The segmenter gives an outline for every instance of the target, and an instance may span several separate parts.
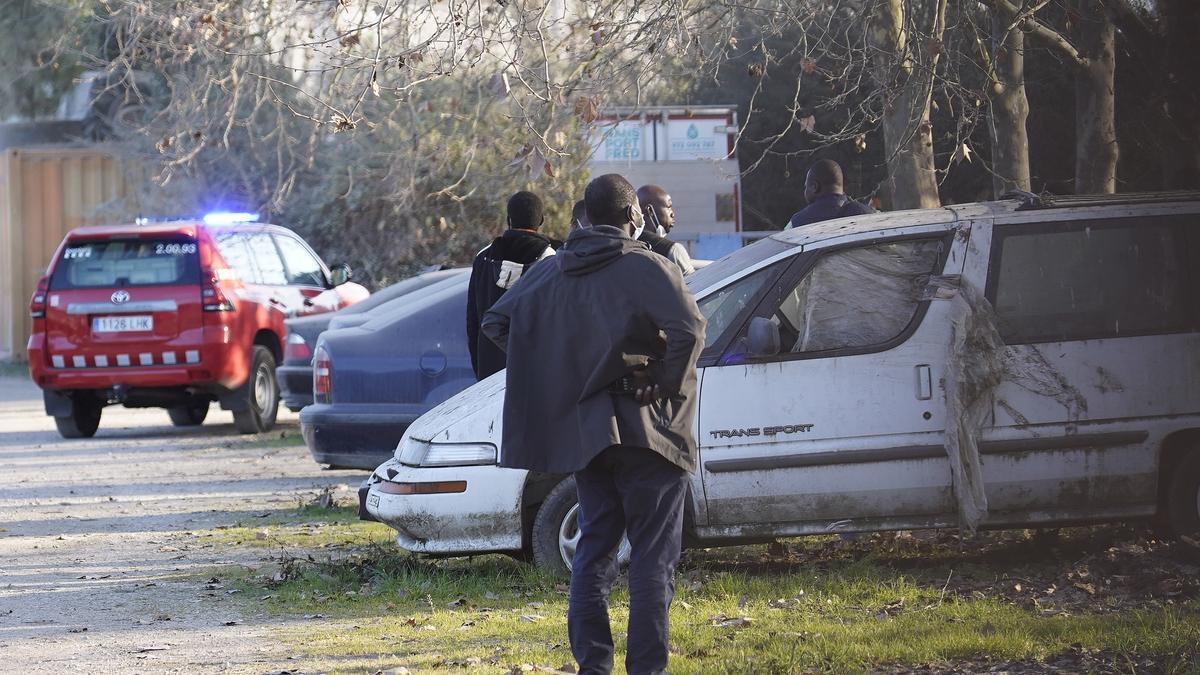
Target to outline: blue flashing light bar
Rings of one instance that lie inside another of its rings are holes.
[[[245,213],[215,212],[203,215],[203,221],[209,225],[226,225],[247,222],[257,222],[259,218],[258,214]]]

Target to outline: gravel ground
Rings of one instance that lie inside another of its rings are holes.
[[[260,551],[202,547],[183,534],[295,507],[328,487],[340,491],[347,500],[364,473],[323,470],[312,461],[300,438],[296,414],[281,411],[279,427],[260,437],[237,436],[230,414],[214,406],[203,428],[172,428],[164,410],[106,409],[96,438],[71,441],[60,438],[42,407],[40,391],[25,379],[0,376],[0,671],[30,673],[90,672],[277,672],[292,667],[285,648],[269,636],[281,619],[248,614],[221,591],[206,587],[206,570],[229,563],[258,564]]]

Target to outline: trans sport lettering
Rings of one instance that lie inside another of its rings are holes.
[[[813,428],[814,424],[800,424],[796,425],[788,425],[722,430],[714,430],[709,432],[713,439],[722,438],[772,436],[783,434],[807,433]]]

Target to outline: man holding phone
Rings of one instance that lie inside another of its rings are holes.
[[[672,198],[663,187],[651,184],[640,187],[637,191],[637,197],[640,204],[646,225],[638,240],[649,245],[652,251],[661,255],[677,265],[685,276],[691,273],[695,270],[690,257],[684,245],[666,238],[675,223]]]
[[[592,227],[574,230],[556,257],[534,267],[485,314],[481,331],[508,353],[500,466],[574,476],[579,500],[580,538],[573,558],[568,617],[569,640],[581,674],[612,672],[614,647],[608,613],[608,594],[618,573],[616,554],[623,531],[630,541],[628,651],[625,662],[631,674],[663,672],[668,661],[668,610],[673,596],[672,577],[680,555],[684,504],[697,452],[692,428],[697,402],[696,362],[704,343],[705,321],[677,268],[636,240],[644,220],[633,186],[619,174],[607,174],[590,181],[585,193],[586,215]]]

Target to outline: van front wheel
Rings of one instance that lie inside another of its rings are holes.
[[[534,562],[536,566],[557,576],[570,576],[571,562],[580,538],[578,497],[574,477],[568,477],[554,488],[539,507],[532,528],[531,545]],[[618,564],[623,567],[629,563],[631,549],[628,539],[622,535],[617,554]]]
[[[1167,494],[1167,523],[1172,534],[1176,536],[1200,537],[1200,451],[1193,450],[1176,466],[1170,481]]]

